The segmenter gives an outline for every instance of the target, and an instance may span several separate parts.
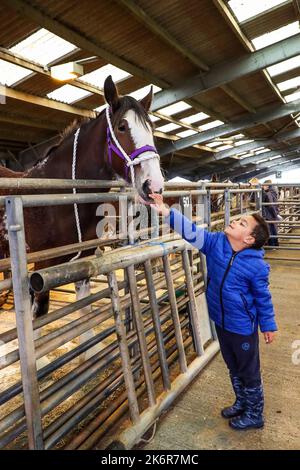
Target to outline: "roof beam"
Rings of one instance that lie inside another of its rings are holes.
[[[24,0],[4,0],[7,5],[17,11],[22,17],[26,16],[32,21],[61,37],[82,49],[90,52],[105,59],[108,63],[112,63],[117,66],[142,79],[162,87],[168,86],[168,83],[164,80],[159,79],[151,74],[150,72],[143,69],[115,54],[109,51],[99,43],[94,42],[92,39],[85,36],[75,29],[66,25],[58,20],[53,18],[36,7],[29,4]]]
[[[252,43],[244,33],[236,19],[233,15],[227,3],[223,0],[213,0],[215,5],[238,38],[246,50],[250,52],[255,52],[255,49]],[[284,102],[279,90],[273,82],[267,70],[263,69],[262,72],[264,77],[266,81],[280,100]]]
[[[273,174],[277,171],[285,170],[283,171],[285,171],[296,168],[300,168],[300,157],[299,159],[295,159],[296,161],[292,160],[287,162],[280,165],[275,165],[271,167],[271,168],[264,172],[261,171],[263,170],[256,170],[243,175],[241,177],[242,180],[248,179],[257,176],[261,178],[263,178]],[[236,179],[238,178],[233,178]]]
[[[7,49],[0,47],[0,59],[8,62],[25,68],[33,72],[45,75],[52,79],[53,81],[58,83],[60,87],[61,83],[51,77],[51,73],[48,67],[44,67],[26,59],[15,53],[13,53]],[[87,84],[77,79],[72,79],[70,82],[72,85],[87,91],[91,93],[103,96],[105,92],[101,88]],[[70,83],[65,81],[64,81],[64,83]]]
[[[227,177],[238,177],[244,174],[248,173],[252,171],[260,171],[269,167],[271,168],[274,167],[278,166],[279,163],[283,163],[288,162],[295,160],[300,159],[300,157],[299,153],[294,153],[287,157],[282,157],[272,161],[265,162],[258,166],[254,165],[250,165],[245,167],[244,169],[240,168],[240,169],[233,172],[222,173],[222,177],[226,178]]]
[[[197,95],[206,91],[223,85],[232,81],[261,70],[265,68],[285,60],[299,55],[300,45],[300,34],[293,36],[254,52],[246,54],[239,58],[214,67],[208,72],[204,74],[199,74],[186,80],[179,85],[160,92],[155,95],[152,109],[157,110],[161,108],[192,96]]]
[[[252,127],[281,118],[290,114],[295,113],[300,111],[300,100],[296,100],[289,103],[275,106],[271,106],[260,108],[255,115],[248,114],[237,122],[222,125],[217,127],[186,138],[181,139],[178,141],[170,143],[161,150],[161,155],[165,155],[187,147],[192,145],[210,141],[210,140]]]
[[[148,14],[133,0],[115,0],[117,3],[130,10],[131,14],[148,29],[179,53],[202,71],[207,72],[211,69],[206,63],[193,53],[173,36],[163,27]],[[221,87],[223,91],[241,106],[250,112],[255,112],[255,109],[241,96],[237,92],[227,85]]]
[[[97,117],[97,112],[83,109],[47,98],[36,96],[17,90],[1,85],[0,86],[0,95],[20,101],[40,106],[46,107],[46,108],[82,116],[92,118]]]

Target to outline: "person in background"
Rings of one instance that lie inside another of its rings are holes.
[[[279,219],[279,210],[277,202],[278,202],[278,195],[276,191],[272,185],[272,180],[265,180],[262,185],[262,202],[265,203],[271,204],[273,205],[262,206],[262,214],[265,220],[270,221],[275,221]],[[269,223],[270,236],[278,236],[277,223]],[[279,246],[278,238],[272,238],[270,237],[268,241],[268,246],[272,247]]]

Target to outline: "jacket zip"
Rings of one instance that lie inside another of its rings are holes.
[[[233,253],[230,260],[228,264],[222,280],[220,288],[220,300],[222,315],[222,328],[224,329],[225,318],[225,314],[223,302],[223,298],[222,291],[225,280],[232,265],[235,257],[237,254],[238,253]]]

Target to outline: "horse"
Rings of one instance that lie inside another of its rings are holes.
[[[120,96],[110,75],[104,82],[104,96],[108,107],[95,118],[75,123],[63,133],[60,142],[49,150],[44,158],[24,173],[11,171],[0,165],[0,177],[30,178],[91,179],[105,180],[122,179],[132,184],[142,204],[150,205],[153,200],[148,195],[154,192],[162,193],[164,182],[160,167],[159,156],[154,144],[152,123],[148,114],[153,96],[152,86],[147,95],[139,101],[129,96]],[[79,242],[79,229],[84,241],[96,238],[96,228],[100,217],[96,215],[99,204],[90,204],[55,206],[24,209],[25,234],[28,251],[33,252]],[[34,319],[49,313],[49,291],[38,294],[32,293],[32,313]],[[9,257],[9,250],[6,223],[5,210],[2,208],[0,216],[0,248],[2,257]],[[53,259],[36,262],[34,268],[38,270],[69,261],[72,255],[64,255]],[[76,297],[78,300],[90,294],[89,278],[75,284]],[[84,256],[93,255],[95,250],[91,249],[84,252]],[[15,190],[15,194],[25,194],[31,191]],[[55,193],[55,190],[39,191],[43,194]],[[13,190],[2,190],[2,194],[12,194]],[[81,258],[83,254],[79,252],[75,258]],[[78,194],[89,190],[77,190]],[[71,190],[59,191],[69,194]],[[86,314],[86,309],[80,314]]]

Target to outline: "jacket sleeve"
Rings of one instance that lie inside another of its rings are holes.
[[[183,237],[186,241],[206,255],[210,250],[215,241],[216,241],[217,233],[211,233],[192,222],[179,211],[175,209],[171,209],[169,216],[165,218],[165,222],[167,222],[170,226],[173,229]]]
[[[256,308],[258,315],[258,320],[261,332],[274,331],[278,329],[275,319],[275,315],[271,295],[269,288],[269,266],[265,265],[263,270],[256,276],[253,276],[251,284],[251,288]]]

